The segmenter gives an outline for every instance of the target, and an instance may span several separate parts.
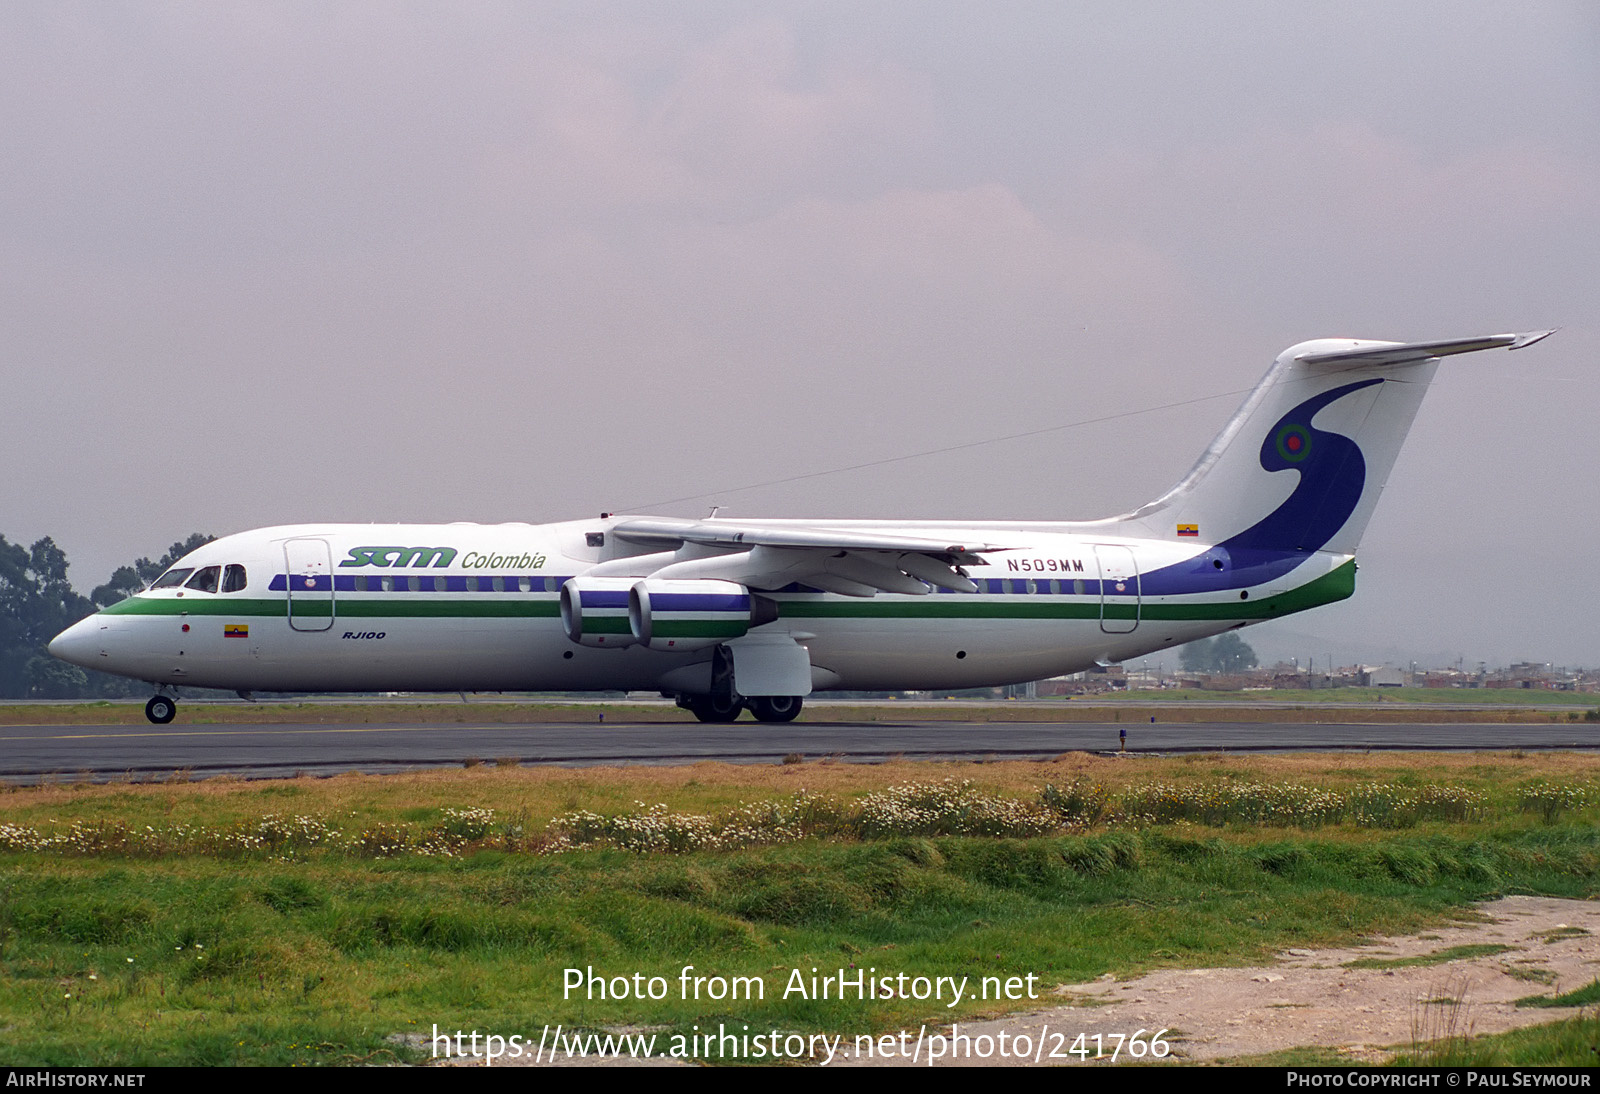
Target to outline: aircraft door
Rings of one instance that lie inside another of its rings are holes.
[[[286,564],[287,612],[291,628],[300,631],[316,632],[329,630],[334,624],[334,598],[332,577],[331,550],[324,539],[306,537],[286,540],[284,546]]]
[[[1141,598],[1139,573],[1132,549],[1126,546],[1096,544],[1094,548],[1100,574],[1101,599],[1100,604],[1100,628],[1106,633],[1130,633],[1138,627],[1141,611]]]

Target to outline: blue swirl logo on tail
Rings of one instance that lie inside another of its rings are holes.
[[[1259,462],[1266,471],[1297,470],[1301,479],[1288,499],[1259,522],[1223,543],[1231,551],[1316,551],[1326,544],[1351,516],[1360,500],[1366,480],[1365,461],[1357,444],[1346,436],[1314,428],[1310,421],[1322,409],[1352,392],[1384,382],[1380,379],[1369,379],[1332,389],[1295,406],[1273,425],[1262,445]]]
[[[1304,401],[1279,418],[1267,432],[1259,453],[1260,467],[1269,472],[1297,470],[1300,479],[1290,496],[1261,520],[1195,559],[1153,571],[1142,578],[1143,595],[1167,595],[1244,588],[1270,581],[1296,568],[1309,553],[1321,549],[1343,526],[1360,502],[1366,479],[1366,464],[1358,444],[1348,437],[1312,427],[1311,420],[1320,411],[1348,394],[1385,381],[1372,378],[1339,387]]]

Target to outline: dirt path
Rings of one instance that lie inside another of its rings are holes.
[[[1515,1008],[1515,999],[1574,991],[1600,976],[1600,903],[1537,897],[1508,897],[1479,907],[1474,920],[1404,938],[1380,938],[1352,948],[1288,951],[1272,966],[1156,972],[1129,982],[1062,985],[1055,993],[1068,1002],[1044,1010],[959,1026],[973,1055],[952,1060],[947,1049],[940,1065],[1023,1066],[1036,1062],[1033,1053],[1017,1058],[1017,1037],[1042,1050],[1038,1062],[1078,1066],[1082,1061],[1067,1051],[1081,1033],[1091,1054],[1098,1033],[1108,1053],[1119,1035],[1166,1030],[1173,1060],[1200,1062],[1259,1055],[1297,1047],[1320,1046],[1336,1049],[1353,1062],[1384,1062],[1398,1049],[1452,1035],[1484,1034],[1560,1020],[1576,1009]],[[562,1059],[556,1066],[687,1066],[683,1060],[617,1058]],[[848,1037],[829,1066],[907,1066],[909,1059],[853,1058]],[[1398,965],[1407,958],[1440,958],[1461,947],[1479,947],[1475,954],[1423,965]],[[949,1039],[950,1027],[928,1028],[925,1037]],[[501,1060],[497,1066],[529,1066],[533,1059]],[[1011,1052],[995,1051],[1003,1036]],[[456,1066],[483,1062],[455,1059]],[[1377,967],[1350,968],[1357,961]],[[427,1048],[414,1034],[407,1040]],[[928,1066],[926,1054],[915,1065]]]
[[[960,1028],[971,1036],[1046,1038],[1046,1045],[1057,1045],[1056,1034],[1094,1036],[1168,1029],[1174,1058],[1198,1061],[1253,1055],[1302,1046],[1327,1046],[1344,1050],[1352,1060],[1382,1061],[1393,1047],[1455,1034],[1485,1034],[1562,1019],[1575,1010],[1514,1007],[1514,1000],[1530,995],[1561,993],[1584,986],[1600,975],[1600,903],[1535,897],[1509,897],[1479,907],[1485,920],[1434,930],[1415,937],[1378,939],[1354,948],[1289,951],[1270,967],[1160,971],[1126,983],[1104,982],[1058,988],[1073,1004]],[[1437,954],[1462,946],[1502,946],[1504,951],[1436,964],[1352,969],[1347,964],[1365,959],[1385,962]],[[981,1063],[1015,1066],[1028,1062],[994,1055]]]

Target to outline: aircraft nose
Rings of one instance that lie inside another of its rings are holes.
[[[56,658],[81,667],[97,667],[93,662],[98,659],[102,646],[101,636],[102,622],[97,615],[86,618],[66,629],[48,644],[47,651]]]

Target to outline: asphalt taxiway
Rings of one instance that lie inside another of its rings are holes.
[[[779,726],[746,721],[721,726],[662,721],[594,721],[519,725],[456,723],[419,724],[145,725],[0,725],[0,779],[17,784],[56,779],[158,778],[182,771],[195,777],[222,774],[264,778],[359,771],[373,774],[477,762],[570,765],[677,764],[700,762],[774,763],[793,755],[851,761],[1049,758],[1070,751],[1108,752],[1122,748],[1143,753],[1422,750],[1460,751],[1600,749],[1600,725],[1589,723],[1514,724],[1210,723],[1073,723],[851,722],[803,721]]]

